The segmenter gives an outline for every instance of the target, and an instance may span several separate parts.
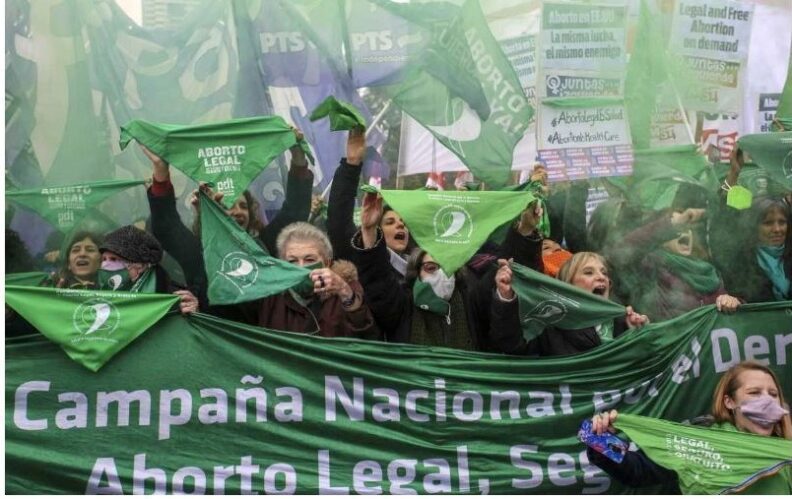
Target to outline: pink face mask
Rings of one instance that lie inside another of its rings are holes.
[[[741,413],[752,422],[764,428],[770,428],[781,420],[784,415],[789,414],[789,411],[785,409],[774,399],[768,395],[762,395],[762,396],[751,399],[742,403],[740,407]]]
[[[114,272],[122,270],[126,268],[127,263],[119,260],[106,260],[101,262],[101,269],[104,270]]]

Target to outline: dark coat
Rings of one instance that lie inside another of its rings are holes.
[[[516,355],[528,355],[549,356],[570,355],[582,353],[600,346],[602,342],[595,328],[591,327],[577,330],[565,330],[551,326],[547,328],[536,338],[528,342],[523,337],[519,318],[518,299],[506,303],[499,299],[493,289],[492,293],[491,308],[490,339],[493,346],[501,353]],[[629,329],[624,318],[616,318],[614,322],[614,338],[618,337]]]
[[[454,294],[451,299],[451,324],[447,323],[444,318],[416,308],[413,303],[412,288],[402,280],[402,276],[390,265],[389,256],[381,230],[377,229],[378,240],[373,248],[363,249],[362,238],[359,232],[354,235],[351,246],[354,252],[354,261],[358,268],[361,283],[365,290],[366,299],[378,324],[383,332],[387,342],[423,344],[429,346],[443,346],[466,349],[474,349],[476,345],[475,335],[470,326],[471,322],[468,293],[469,284],[464,271],[457,273]]]

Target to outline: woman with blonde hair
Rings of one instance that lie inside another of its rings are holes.
[[[628,330],[649,323],[648,316],[636,313],[631,306],[627,306],[625,316],[614,320],[608,320],[597,326],[573,330],[567,330],[550,325],[536,338],[527,343],[523,338],[519,320],[517,297],[511,285],[512,271],[507,260],[498,260],[500,267],[495,277],[496,286],[490,314],[490,340],[504,353],[520,355],[535,355],[544,356],[567,355],[582,353],[615,339]],[[589,252],[580,252],[573,255],[561,268],[556,278],[605,299],[610,299],[611,281],[607,262],[600,254]]]
[[[767,367],[755,361],[745,361],[733,366],[723,374],[713,394],[711,415],[693,419],[694,424],[723,430],[745,432],[775,438],[792,440],[792,422],[781,386],[775,373]],[[648,458],[643,451],[628,451],[621,463],[616,463],[588,447],[587,454],[590,462],[601,468],[612,477],[625,485],[636,487],[655,485],[665,485],[671,488],[669,492],[679,493],[677,472],[658,465]],[[749,494],[792,494],[792,468],[786,466],[774,475],[762,479],[742,492]],[[592,431],[598,434],[605,432],[617,433],[612,424],[618,419],[618,411],[612,410],[593,416],[592,421]]]

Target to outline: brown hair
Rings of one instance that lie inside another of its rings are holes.
[[[578,252],[565,262],[563,266],[559,270],[556,278],[572,285],[574,277],[583,265],[590,259],[595,259],[607,267],[608,265],[604,257],[595,252]]]
[[[260,205],[249,190],[244,190],[242,194],[247,202],[249,219],[247,231],[253,238],[258,237],[266,225],[262,220],[260,214]],[[192,230],[197,237],[201,238],[201,232],[200,209],[194,211],[195,214],[193,219]],[[221,203],[222,210],[226,211],[227,207]],[[233,202],[236,203],[239,198]]]
[[[728,422],[735,425],[734,413],[724,405],[726,395],[733,399],[736,392],[741,387],[739,379],[743,372],[755,370],[768,374],[772,379],[778,391],[780,404],[786,408],[782,389],[775,373],[767,367],[754,361],[744,361],[733,366],[722,375],[713,395],[712,414],[718,423]],[[792,420],[787,413],[773,428],[772,435],[792,441]]]

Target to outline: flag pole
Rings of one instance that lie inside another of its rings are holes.
[[[373,118],[371,125],[367,128],[366,133],[367,137],[371,131],[375,128],[384,117],[385,114],[389,109],[392,103],[392,100],[388,100],[378,114]]]

